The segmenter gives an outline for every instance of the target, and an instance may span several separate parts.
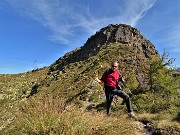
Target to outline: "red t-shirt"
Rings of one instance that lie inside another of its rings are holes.
[[[118,70],[112,71],[114,70],[109,69],[108,73],[106,70],[104,73],[101,79],[100,79],[104,84],[105,82],[107,86],[112,86],[110,87],[116,88],[116,86],[118,82],[119,78],[121,78],[121,75],[119,71]]]

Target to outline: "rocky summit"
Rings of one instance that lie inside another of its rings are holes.
[[[76,68],[71,67],[72,68],[70,72],[74,72],[79,73],[74,70],[83,70],[81,66],[88,66],[91,62],[96,61],[97,63],[92,66],[96,67],[97,68],[91,69],[96,71],[99,65],[106,65],[106,66],[113,60],[118,60],[120,63],[120,69],[123,73],[124,74],[131,72],[135,73],[140,84],[144,84],[145,78],[144,71],[148,66],[148,62],[151,56],[156,56],[154,57],[159,58],[159,55],[153,44],[142,35],[140,33],[137,29],[125,24],[111,24],[106,27],[103,28],[90,37],[87,41],[82,47],[78,48],[77,49],[66,54],[53,63],[50,67],[49,73],[53,73],[57,74],[61,73],[65,73],[67,68],[65,67],[71,65],[71,66],[75,65]],[[78,64],[80,67],[78,68]]]
[[[127,46],[133,49],[134,51],[135,52],[142,55],[142,57],[149,58],[153,55],[155,55],[159,56],[159,55],[153,44],[148,40],[147,40],[145,36],[142,36],[138,30],[128,25],[122,24],[117,24],[115,25],[111,24],[97,32],[87,40],[87,42],[80,48],[79,48],[76,50],[66,54],[65,56],[57,60],[51,67],[58,63],[59,64],[61,64],[56,67],[61,67],[70,63],[77,62],[83,60],[85,60],[92,56],[96,55],[102,48],[103,50],[103,45],[109,46],[108,45],[108,44],[113,43],[118,43],[122,44],[122,48],[123,46]]]

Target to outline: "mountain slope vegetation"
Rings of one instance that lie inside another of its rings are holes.
[[[165,55],[160,56],[152,43],[140,34],[138,30],[128,25],[122,24],[111,24],[92,35],[83,46],[66,54],[47,67],[23,73],[13,75],[9,74],[0,75],[0,100],[1,104],[0,113],[0,131],[5,134],[109,134],[157,134],[176,134],[180,133],[180,114],[179,109],[180,105],[179,80],[179,76],[173,77],[174,70],[167,67],[171,60],[166,62]],[[109,67],[109,63],[114,60],[119,60],[119,69],[126,82],[127,87],[122,86],[127,93],[131,92],[133,95],[132,99],[134,111],[137,115],[137,120],[127,119],[125,106],[120,105],[121,99],[118,98],[119,102],[118,105],[112,104],[113,114],[112,118],[105,115],[105,103],[103,93],[103,86],[94,82],[94,78],[97,74],[100,78],[105,70]]]

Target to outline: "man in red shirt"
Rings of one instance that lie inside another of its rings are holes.
[[[104,83],[105,89],[106,100],[107,108],[107,115],[111,115],[111,105],[113,98],[114,95],[118,95],[119,97],[123,98],[124,102],[125,101],[128,112],[128,116],[130,117],[134,117],[133,109],[132,108],[130,99],[129,95],[128,95],[121,89],[117,89],[117,85],[119,81],[123,82],[124,83],[121,75],[119,71],[118,70],[118,63],[117,61],[113,61],[111,64],[111,68],[106,70],[103,75],[101,79],[98,79],[98,77],[95,78],[96,81],[100,83]]]

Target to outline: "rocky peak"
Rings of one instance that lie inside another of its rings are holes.
[[[86,43],[81,47],[64,55],[64,56],[60,58],[54,63],[50,66],[51,71],[57,70],[62,68],[64,66],[68,65],[68,64],[80,61],[85,60],[95,55],[102,49],[104,49],[104,46],[108,47],[107,46],[112,43],[119,43],[123,45],[121,46],[128,46],[130,47],[137,53],[148,59],[153,55],[159,57],[159,55],[153,44],[143,36],[142,36],[138,30],[134,28],[129,25],[123,24],[111,24],[106,27],[103,28],[99,31],[98,31],[88,39]]]
[[[84,47],[89,49],[92,50],[96,50],[96,48],[100,46],[97,45],[109,44],[110,43],[114,43],[116,42],[124,44],[128,46],[130,46],[139,53],[142,53],[146,58],[150,58],[151,55],[158,55],[158,53],[155,48],[153,44],[143,36],[142,36],[138,30],[134,28],[129,25],[123,24],[111,24],[104,28],[103,28],[94,35],[89,38],[85,44]]]

